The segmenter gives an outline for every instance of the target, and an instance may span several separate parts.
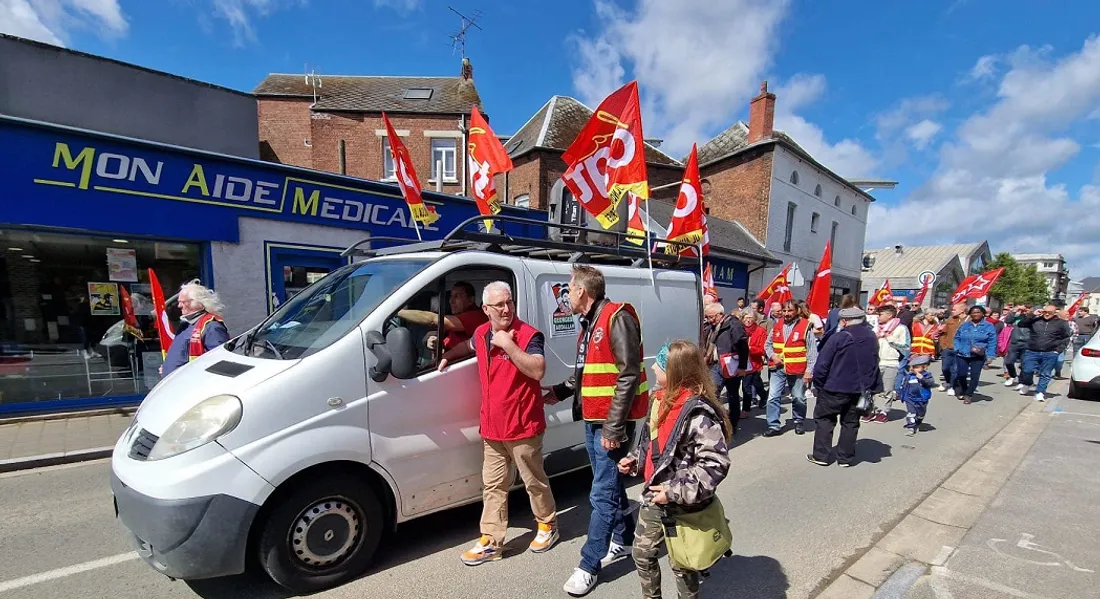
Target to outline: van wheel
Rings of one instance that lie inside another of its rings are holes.
[[[1069,385],[1067,396],[1068,398],[1077,399],[1082,399],[1082,395],[1080,387],[1076,382],[1071,379]]]
[[[263,568],[274,581],[291,591],[302,593],[315,591],[339,585],[352,579],[364,571],[373,557],[383,533],[382,505],[369,485],[356,478],[339,475],[304,481],[300,488],[281,498],[273,508],[265,523],[259,543],[259,559]]]

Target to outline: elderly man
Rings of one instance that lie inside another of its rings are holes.
[[[177,297],[177,303],[182,315],[181,320],[182,327],[176,334],[166,354],[164,362],[160,368],[161,375],[166,376],[208,351],[226,343],[229,339],[228,331],[222,319],[224,305],[217,293],[195,280],[182,286]]]
[[[782,435],[780,402],[788,391],[792,397],[792,417],[795,433],[801,435],[805,433],[803,423],[806,413],[805,389],[811,380],[817,353],[817,345],[810,329],[809,320],[800,317],[797,303],[791,299],[782,304],[782,319],[775,324],[771,334],[771,343],[765,347],[770,370],[769,395],[766,412],[768,429],[764,434],[765,438]]]
[[[1028,395],[1030,385],[1034,385],[1034,374],[1038,369],[1040,379],[1035,387],[1034,400],[1041,402],[1045,401],[1045,395],[1060,353],[1064,352],[1072,337],[1072,333],[1068,322],[1057,317],[1058,309],[1053,305],[1047,305],[1040,311],[1019,321],[1018,326],[1032,331],[1024,354],[1020,383],[1017,388],[1021,395]]]
[[[640,322],[636,311],[630,304],[609,301],[605,296],[606,283],[602,272],[590,265],[574,265],[569,287],[570,304],[575,314],[581,315],[581,330],[578,340],[576,366],[573,376],[553,388],[545,397],[546,403],[554,403],[571,396],[575,397],[574,417],[582,416],[585,423],[586,443],[593,474],[590,501],[592,507],[587,539],[581,550],[581,562],[563,587],[567,594],[582,596],[593,590],[602,567],[629,554],[634,538],[634,523],[618,463],[629,451],[636,421],[643,419],[648,409],[648,385],[645,374]]]
[[[738,406],[742,376],[747,371],[749,354],[748,339],[743,325],[737,317],[726,313],[723,304],[717,303],[706,307],[704,316],[713,329],[707,346],[713,348],[713,355],[707,357],[711,367],[711,373],[718,395],[725,389],[732,427],[736,433],[738,421],[741,416]]]
[[[882,379],[878,364],[878,340],[875,333],[866,322],[864,310],[850,306],[839,311],[839,329],[824,345],[813,370],[813,384],[818,391],[814,414],[816,427],[812,453],[806,456],[811,463],[823,466],[829,465],[834,430],[839,418],[841,430],[836,450],[837,462],[843,467],[852,466],[855,460],[855,446],[861,420],[855,407],[863,391],[882,391]]]
[[[545,374],[544,337],[542,333],[516,317],[511,289],[507,283],[496,280],[483,289],[482,309],[490,321],[476,328],[470,340],[448,350],[440,361],[439,370],[444,371],[450,361],[476,353],[481,386],[480,434],[483,440],[483,512],[481,520],[481,538],[473,547],[462,554],[462,562],[471,566],[501,559],[508,526],[508,496],[511,468],[515,466],[524,482],[539,529],[528,550],[537,553],[545,552],[559,540],[555,503],[544,467],[542,445],[546,424],[539,382]]]

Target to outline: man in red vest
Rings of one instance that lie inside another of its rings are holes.
[[[461,561],[470,566],[501,559],[508,526],[508,496],[511,466],[516,466],[524,482],[538,526],[537,532],[528,549],[537,554],[548,550],[560,539],[556,521],[556,507],[543,462],[542,441],[546,425],[540,382],[545,373],[544,336],[538,330],[517,318],[511,290],[507,283],[498,281],[487,285],[483,291],[482,307],[489,320],[475,329],[472,338],[444,354],[438,367],[442,371],[456,359],[476,352],[482,393],[480,420],[480,434],[483,439],[483,512],[480,525],[482,536],[474,546],[462,554]]]
[[[771,343],[765,346],[770,372],[769,396],[766,411],[768,429],[763,435],[769,438],[783,433],[780,420],[781,410],[780,404],[784,394],[790,392],[792,399],[792,417],[796,435],[804,434],[803,421],[806,415],[805,389],[811,380],[817,353],[817,344],[807,319],[800,318],[797,303],[791,299],[782,304],[782,318],[775,324],[771,334]]]
[[[571,396],[575,397],[573,418],[585,420],[586,444],[593,472],[593,481],[590,493],[591,513],[587,540],[582,548],[580,564],[562,588],[574,597],[585,595],[594,588],[599,571],[612,562],[629,554],[634,538],[634,526],[623,480],[616,465],[629,451],[636,421],[643,419],[648,409],[648,385],[645,374],[640,321],[634,308],[629,304],[609,301],[605,296],[606,283],[602,272],[589,265],[574,265],[569,287],[569,300],[574,314],[582,315],[574,375],[548,392],[545,398],[548,403],[554,403]]]
[[[160,372],[164,377],[208,351],[229,341],[228,331],[222,319],[222,314],[225,307],[217,293],[194,280],[182,286],[178,296],[178,306],[182,315],[181,320],[182,327],[176,334],[166,353],[164,362],[160,368]]]

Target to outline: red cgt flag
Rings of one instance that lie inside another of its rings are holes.
[[[913,300],[913,304],[920,306],[922,305],[930,288],[930,285],[926,284],[921,287],[918,293]]]
[[[125,287],[120,284],[119,289],[122,317],[124,321],[124,332],[129,334],[140,340],[144,338],[139,327],[134,310],[131,296]]]
[[[811,285],[807,300],[810,311],[822,318],[826,318],[829,312],[829,302],[831,295],[831,240],[826,245],[820,262]]]
[[[636,245],[644,245],[647,231],[647,228],[641,217],[640,205],[641,201],[635,194],[629,192],[628,197],[628,221],[626,242]]]
[[[1068,314],[1070,318],[1074,318],[1079,308],[1082,304],[1089,294],[1086,290],[1080,294],[1073,303],[1068,310]]]
[[[157,329],[162,352],[162,359],[164,359],[174,337],[165,307],[165,300],[162,287],[154,271],[151,267],[148,271]]]
[[[495,189],[494,176],[512,170],[513,164],[507,152],[475,105],[472,109],[468,137],[468,166],[471,176],[471,186],[480,214],[486,216],[497,215],[501,210],[500,200]],[[486,231],[491,229],[492,220],[485,220]]]
[[[959,303],[969,298],[980,298],[988,295],[990,290],[1004,270],[1003,267],[991,271],[967,277],[962,281],[951,298],[951,304]]]
[[[607,230],[619,221],[617,209],[624,196],[630,192],[642,200],[648,199],[649,195],[637,82],[633,81],[606,97],[562,157],[568,166],[562,180],[579,203]]]
[[[870,306],[880,306],[892,302],[892,291],[888,278],[880,288],[876,291],[868,302]]]
[[[694,244],[701,244],[703,256],[709,254],[709,234],[707,227],[704,200],[701,187],[697,155],[697,148],[694,144],[686,166],[675,210],[672,217],[667,236],[668,240]],[[695,255],[695,248],[672,244],[665,244],[665,252],[670,254]]]
[[[769,314],[772,303],[782,303],[793,298],[790,289],[788,279],[789,272],[793,263],[789,263],[771,282],[757,297],[756,299],[765,301],[768,312]]]
[[[708,262],[705,267],[702,280],[703,290],[703,295],[710,295],[717,299],[718,295],[713,276],[711,264]]]
[[[382,112],[382,118],[387,131],[390,151],[393,159],[398,182],[402,195],[409,207],[414,220],[428,226],[438,220],[439,216],[432,207],[427,206],[423,201],[421,194],[421,188],[418,177],[407,149],[396,133],[386,114]]]

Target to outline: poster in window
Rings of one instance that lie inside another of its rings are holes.
[[[136,251],[131,249],[111,248],[107,248],[107,255],[109,275],[109,280],[123,282],[138,282]]]
[[[544,304],[549,310],[549,325],[550,337],[577,336],[580,329],[578,319],[573,313],[569,297],[569,283],[559,283],[543,282],[544,294],[548,301]]]
[[[116,316],[120,315],[120,303],[117,283],[91,282],[87,284],[91,313],[94,316]]]

